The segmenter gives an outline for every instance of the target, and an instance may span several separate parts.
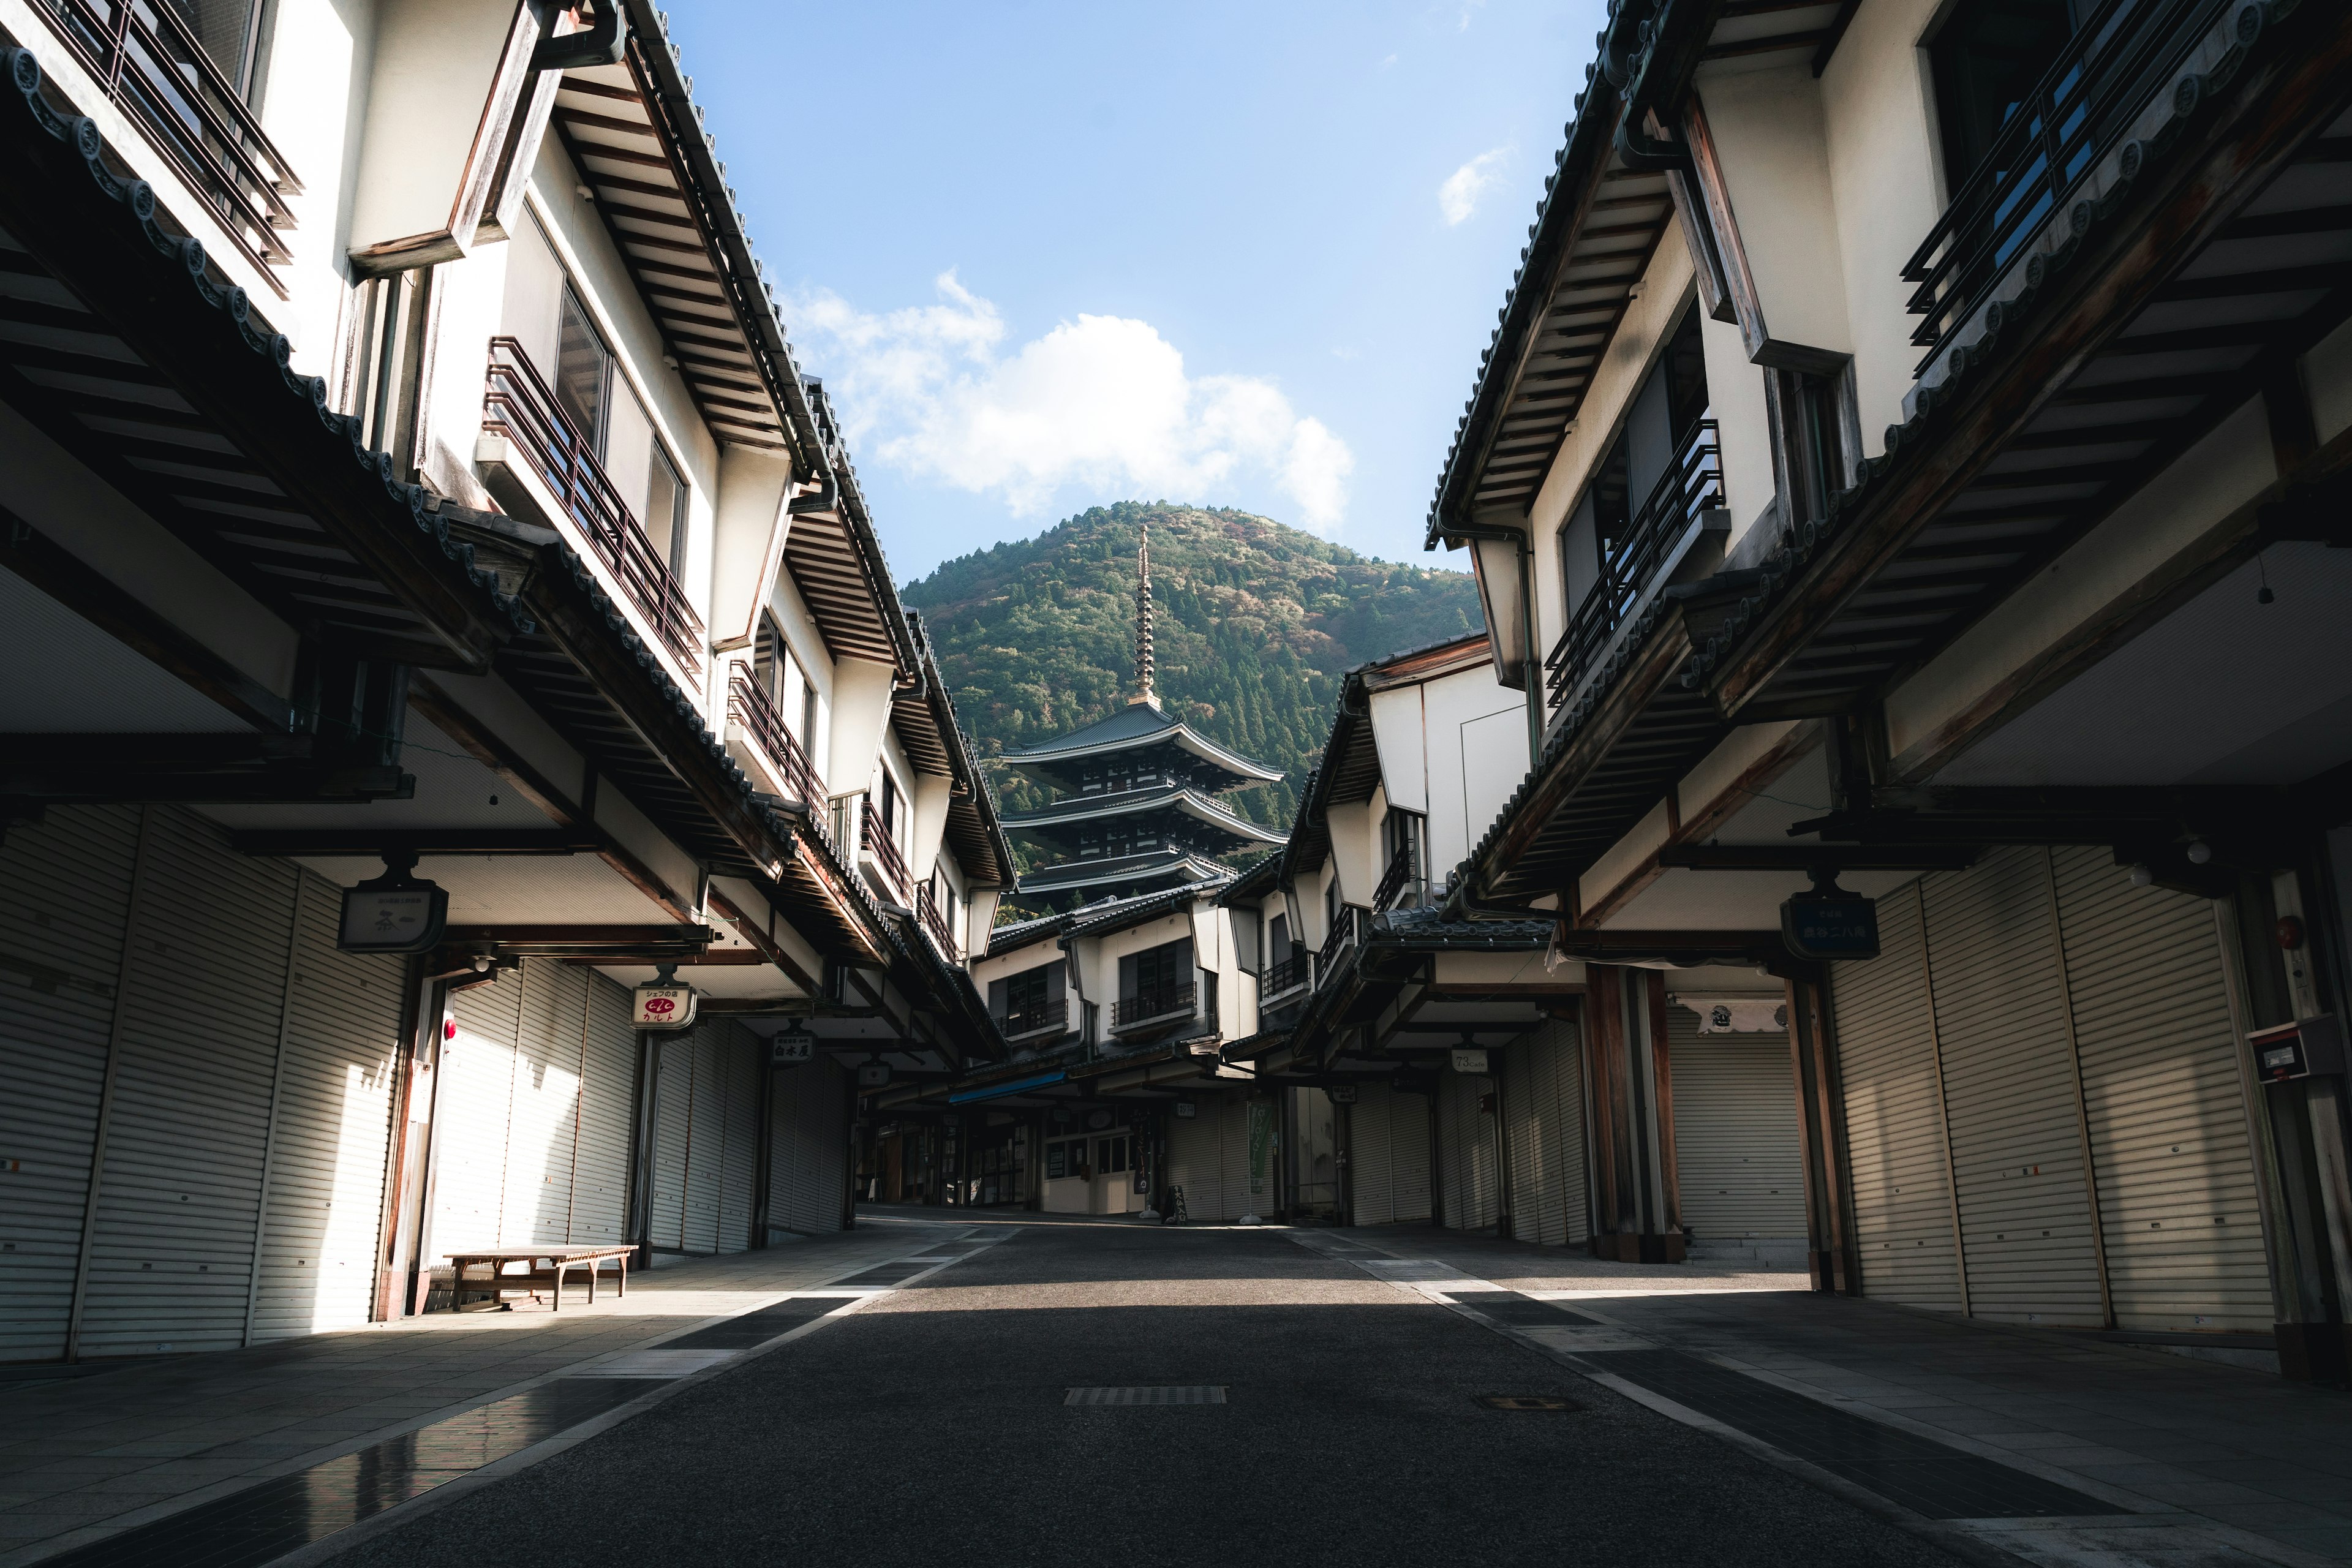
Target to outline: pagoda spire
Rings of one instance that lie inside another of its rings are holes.
[[[1142,536],[1139,550],[1139,574],[1137,595],[1136,694],[1129,703],[1158,706],[1154,687],[1152,611],[1149,546],[1149,525],[1147,521],[1142,527]]]

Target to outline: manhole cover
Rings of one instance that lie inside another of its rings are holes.
[[[1227,1387],[1223,1385],[1166,1386],[1072,1387],[1067,1390],[1065,1405],[1074,1406],[1129,1406],[1225,1405]]]
[[[1563,1395],[1539,1394],[1489,1394],[1474,1396],[1475,1403],[1491,1409],[1518,1412],[1551,1412],[1572,1411],[1581,1408],[1576,1402]]]

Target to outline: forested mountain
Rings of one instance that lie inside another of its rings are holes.
[[[905,603],[923,614],[961,718],[987,759],[1106,717],[1132,694],[1136,554],[1142,525],[1150,524],[1158,691],[1168,709],[1221,743],[1285,772],[1284,781],[1227,797],[1235,811],[1259,822],[1286,826],[1328,731],[1342,672],[1370,659],[1469,631],[1482,624],[1475,585],[1468,574],[1382,563],[1253,513],[1163,503],[1124,502],[1090,510],[1040,534],[951,561],[904,591]],[[1030,809],[1044,799],[1025,780],[991,765],[1005,809]]]

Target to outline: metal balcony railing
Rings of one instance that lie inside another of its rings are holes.
[[[283,299],[288,292],[275,271],[291,258],[284,236],[296,226],[289,197],[302,193],[301,183],[174,5],[142,0],[35,0],[36,7],[75,57],[219,221],[227,235]]]
[[[1048,1032],[1063,1032],[1068,1027],[1069,1001],[1066,997],[1050,1003],[1041,1003],[1028,1008],[1010,1010],[999,1021],[1000,1031],[1010,1040]]]
[[[1557,710],[1578,687],[1585,672],[1607,647],[1613,633],[1634,613],[1666,562],[1667,554],[1701,514],[1724,504],[1717,422],[1704,419],[1696,422],[1650,494],[1619,535],[1604,542],[1600,578],[1570,614],[1568,624],[1546,659],[1547,711]]]
[[[1372,905],[1374,911],[1383,911],[1402,907],[1418,907],[1422,901],[1424,885],[1423,879],[1414,875],[1415,856],[1402,852],[1391,861],[1374,892]]]
[[[803,750],[784,721],[770,696],[747,668],[736,665],[729,687],[729,716],[745,728],[773,762],[785,785],[784,795],[814,808],[821,808],[824,801],[823,787]]]
[[[1288,956],[1269,965],[1261,977],[1261,996],[1263,1000],[1271,1000],[1306,984],[1311,974],[1312,955],[1302,949],[1295,948]]]
[[[702,683],[704,626],[674,574],[603,469],[591,443],[576,429],[516,338],[493,337],[487,374],[485,428],[508,439],[540,476],[605,565],[614,573],[635,607],[645,616],[698,687]]]
[[[890,833],[884,827],[870,795],[866,798],[860,815],[860,842],[862,849],[873,864],[884,886],[882,890],[899,905],[907,904],[911,883],[905,859]]]
[[[1339,917],[1317,957],[1316,972],[1318,985],[1323,983],[1337,970],[1340,960],[1349,949],[1360,942],[1365,911],[1358,906],[1343,905],[1339,911]]]
[[[950,963],[961,963],[961,952],[950,925],[934,895],[931,884],[927,881],[918,888],[916,907],[919,921],[925,932]]]
[[[1181,985],[1159,987],[1119,998],[1114,1005],[1113,1026],[1114,1030],[1138,1026],[1147,1023],[1192,1015],[1198,1009],[1198,987],[1188,981]]]
[[[2049,220],[2065,216],[2072,194],[2157,93],[2171,83],[2182,60],[2232,0],[2106,0],[2096,6],[2023,102],[2012,109],[1991,149],[1961,186],[1900,276],[1916,286],[1907,308],[1925,318],[1912,340],[1930,350],[1918,367],[1923,371],[1968,321]]]

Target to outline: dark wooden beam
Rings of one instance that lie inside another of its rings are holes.
[[[603,843],[597,837],[562,828],[527,829],[446,828],[436,829],[297,829],[237,830],[230,835],[233,847],[242,853],[282,857],[364,857],[396,851],[422,856],[562,856],[599,853]]]
[[[1926,870],[1967,868],[1978,858],[1975,848],[1948,845],[1736,845],[1688,844],[1668,846],[1658,852],[1657,860],[1664,868],[1697,870],[1768,871]]]

